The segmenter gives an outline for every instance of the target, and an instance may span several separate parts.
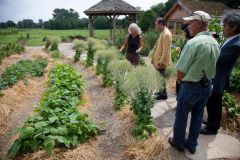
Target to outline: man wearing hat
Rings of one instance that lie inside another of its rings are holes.
[[[201,11],[196,11],[188,17],[184,17],[183,19],[188,22],[190,34],[193,38],[186,44],[182,51],[181,56],[176,66],[177,72],[177,78],[181,86],[178,97],[175,119],[174,127],[173,132],[173,136],[168,139],[169,144],[173,147],[180,151],[184,151],[186,147],[192,155],[196,152],[197,140],[200,132],[201,126],[204,110],[204,108],[211,93],[212,87],[211,83],[209,79],[213,78],[215,74],[215,70],[216,64],[219,54],[219,46],[217,42],[211,35],[208,31],[208,23],[211,18],[208,13]],[[188,137],[185,141],[185,135],[188,117],[189,112],[191,112],[191,119]]]

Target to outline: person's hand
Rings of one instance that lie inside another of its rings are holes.
[[[137,51],[136,49],[136,53],[140,53],[140,52],[139,48]]]

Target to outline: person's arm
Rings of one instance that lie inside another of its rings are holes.
[[[142,51],[143,46],[144,42],[143,44],[143,39],[141,35],[140,37],[140,46],[136,51],[136,53],[140,53],[141,49]]]
[[[185,74],[185,73],[179,70],[177,70],[177,80],[180,84],[181,83],[183,78],[184,78]]]
[[[122,47],[121,47],[119,51],[122,52],[128,45],[128,37],[130,36],[127,36]]]

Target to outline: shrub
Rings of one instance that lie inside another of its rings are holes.
[[[30,60],[22,60],[11,66],[6,68],[6,69],[3,73],[0,78],[0,90],[4,89],[16,83],[17,81],[25,79],[27,76],[28,75],[37,76],[42,76],[44,71],[44,69],[47,65],[47,61],[43,59],[39,59],[34,61]]]
[[[150,110],[153,106],[154,105],[154,101],[152,95],[155,90],[159,90],[162,89],[162,79],[159,74],[154,68],[142,66],[139,66],[135,68],[124,77],[123,89],[130,95],[131,99],[131,109],[135,115],[135,125],[133,129],[133,135],[138,139],[147,139],[150,135],[156,131],[155,127],[153,125],[151,114],[151,110]]]
[[[238,68],[234,68],[232,71],[230,78],[230,85],[233,90],[240,92],[240,69]]]
[[[108,68],[112,76],[112,78],[115,82],[115,93],[114,106],[116,110],[121,110],[124,105],[128,102],[128,96],[127,92],[125,92],[122,88],[123,79],[124,75],[132,69],[132,66],[130,62],[126,60],[114,60],[109,63]]]
[[[93,49],[93,44],[92,43],[88,43],[88,49],[86,62],[86,66],[88,67],[93,66],[94,57],[94,53],[95,51]]]
[[[223,100],[223,104],[226,108],[230,117],[234,118],[236,117],[240,117],[240,106],[235,99],[235,98],[228,93],[226,92],[224,92]]]
[[[143,36],[144,46],[142,52],[144,55],[149,55],[149,53],[154,47],[156,43],[157,38],[158,40],[159,33],[155,31],[151,30],[150,30],[147,32],[143,33],[142,38]]]
[[[172,48],[171,51],[171,56],[172,62],[176,63],[178,61],[180,53],[180,48],[178,47],[174,48]]]
[[[74,62],[78,62],[80,58],[83,51],[83,49],[81,48],[77,48],[76,51],[74,58]]]
[[[60,38],[56,36],[51,36],[53,37],[46,37],[42,40],[45,41],[45,49],[47,49],[51,46],[50,50],[53,51],[53,50],[57,50],[58,48],[58,44],[60,43],[61,39]]]
[[[117,30],[115,34],[115,37],[114,44],[119,50],[121,48],[124,43],[126,38],[127,32],[126,30],[120,29],[121,30]]]
[[[173,63],[171,64],[166,68],[165,75],[166,78],[175,77],[176,77],[176,74],[177,70],[176,72],[175,64]]]
[[[62,56],[61,52],[57,49],[58,50],[54,50],[50,52],[53,59],[54,58],[61,58]]]
[[[4,45],[0,46],[0,65],[2,61],[2,59],[4,59],[6,57],[11,56],[9,55],[17,54],[25,50],[24,46],[17,44],[12,44],[11,43]]]
[[[44,94],[42,99],[39,105],[36,109],[37,114],[29,118],[25,123],[23,127],[18,129],[19,137],[14,143],[9,150],[7,158],[14,158],[18,154],[30,152],[33,152],[40,149],[44,149],[50,154],[55,147],[59,147],[64,146],[69,148],[74,147],[79,143],[83,143],[89,138],[97,134],[97,130],[96,125],[88,120],[88,115],[80,112],[77,107],[80,102],[79,97],[81,97],[83,93],[84,82],[81,77],[72,67],[64,64],[56,66],[50,73],[49,76],[48,89]]]

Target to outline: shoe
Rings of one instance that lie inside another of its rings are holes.
[[[185,146],[187,149],[191,154],[195,154],[196,150],[197,149],[192,149],[186,146]]]
[[[203,118],[202,122],[205,126],[206,125],[208,124],[207,120],[204,120]]]
[[[200,134],[207,135],[215,135],[219,132],[218,131],[214,131],[208,130],[205,128],[204,128],[200,130]]]
[[[185,148],[180,146],[177,146],[175,143],[174,145],[173,138],[171,137],[168,138],[168,143],[174,148],[181,152],[184,152],[185,150]]]
[[[164,95],[158,95],[156,98],[156,100],[166,100],[168,97]]]

